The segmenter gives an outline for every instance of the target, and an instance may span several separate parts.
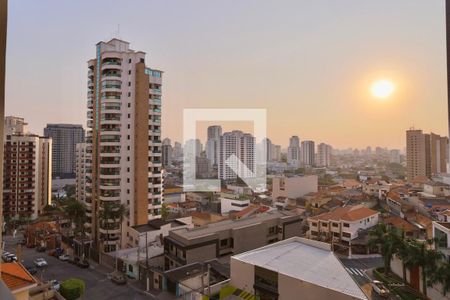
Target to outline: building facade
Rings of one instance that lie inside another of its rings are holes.
[[[161,148],[161,100],[162,72],[145,66],[145,52],[130,50],[128,42],[112,38],[109,42],[99,42],[96,47],[96,57],[88,61],[88,101],[86,147],[86,199],[88,220],[86,226],[86,231],[100,251],[115,251],[126,243],[125,238],[128,227],[145,224],[151,219],[160,217],[162,199]],[[128,212],[121,223],[119,219],[100,220],[99,218],[107,203],[126,206]]]
[[[306,140],[308,141],[303,141],[301,144],[301,157],[302,157],[301,161],[302,165],[306,167],[310,167],[315,166],[315,145],[314,141],[312,141]]]
[[[82,125],[68,124],[47,124],[47,126],[44,130],[44,136],[52,139],[52,178],[75,178],[76,169],[75,162],[76,144],[84,142],[84,130]]]
[[[289,145],[287,151],[287,161],[289,165],[298,167],[300,165],[301,157],[300,158],[301,152],[300,145],[300,141],[298,136],[292,136],[289,140]]]
[[[320,167],[327,167],[331,165],[331,157],[332,147],[329,145],[324,143],[320,143],[317,148],[317,166]]]
[[[231,167],[238,169],[239,165],[234,162],[230,162],[230,166],[226,164],[227,160],[233,155],[242,162],[240,169],[243,178],[249,178],[254,177],[254,173],[256,168],[255,157],[255,138],[250,134],[236,130],[231,132],[227,132],[222,135],[220,143],[219,178],[223,180],[237,180],[237,174],[233,171]]]
[[[87,155],[86,154],[86,143],[78,143],[76,146],[75,157],[75,161],[76,183],[76,199],[81,202],[86,203],[85,191],[86,187],[86,164],[91,163],[90,161],[86,162]]]
[[[6,135],[4,149],[4,169],[3,192],[3,215],[13,219],[24,217],[34,219],[41,213],[46,205],[51,204],[51,172],[52,168],[51,155],[52,140],[50,139],[27,133],[21,134]]]
[[[171,140],[167,138],[165,138],[162,143],[162,166],[164,167],[168,167],[172,165],[173,149],[171,144]]]
[[[433,133],[429,134],[425,134],[421,131],[423,130],[411,129],[406,131],[406,151],[407,173],[407,179],[410,181],[419,176],[432,177],[430,176],[448,172],[447,171],[448,149],[448,137],[442,137]]]
[[[216,126],[209,126],[207,130],[206,154],[206,156],[209,160],[212,166],[218,167],[220,155],[220,141],[222,134],[222,130],[221,126],[220,126],[214,125]]]

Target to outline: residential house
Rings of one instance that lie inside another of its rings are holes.
[[[38,285],[36,280],[26,269],[22,264],[18,263],[2,263],[0,266],[1,274],[1,278],[6,285],[12,293],[16,300],[29,300],[30,298],[29,291]]]

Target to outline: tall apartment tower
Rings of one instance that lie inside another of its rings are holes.
[[[298,136],[292,136],[289,140],[289,145],[287,151],[287,160],[288,164],[294,166],[298,167],[300,164],[301,156],[300,158],[301,152],[300,145],[300,141]]]
[[[172,165],[173,147],[172,149],[171,141],[169,138],[165,138],[162,142],[162,166],[164,167],[168,167]]]
[[[28,123],[25,122],[24,118],[20,117],[10,116],[6,116],[4,122],[4,136],[16,134],[23,134],[28,132]]]
[[[76,143],[75,157],[75,161],[76,183],[76,199],[81,202],[86,203],[85,191],[86,187],[86,163],[92,164],[90,161],[86,162],[86,143]]]
[[[3,187],[3,215],[15,220],[20,217],[26,217],[34,219],[40,214],[45,206],[51,203],[51,181],[52,161],[51,157],[52,141],[51,139],[32,134],[18,130],[11,134],[6,135],[4,142]],[[5,121],[7,132],[11,132],[9,128],[11,119],[16,117],[7,117]]]
[[[330,166],[331,162],[331,157],[332,147],[329,145],[324,143],[320,143],[317,148],[317,166],[322,167],[326,167]]]
[[[303,165],[307,167],[311,167],[315,165],[315,145],[314,141],[306,140],[308,141],[304,141],[301,143],[302,153],[301,151],[302,157],[302,161],[301,159],[302,165]]]
[[[85,134],[82,125],[68,124],[47,124],[46,128],[44,128],[44,136],[52,139],[53,143],[52,156],[52,164],[53,168],[52,173],[53,178],[59,177],[62,178],[75,178],[75,158],[76,144],[84,142],[84,136]]]
[[[238,175],[225,163],[230,156],[234,155],[241,161],[243,165],[240,171],[244,178],[249,178],[254,177],[254,173],[256,169],[255,154],[255,138],[250,134],[237,130],[231,132],[227,132],[222,135],[220,145],[220,156],[218,174],[219,172],[219,179],[226,180],[236,180]],[[238,166],[236,163],[231,165],[237,170]]]
[[[441,173],[447,173],[448,149],[448,138],[439,136],[439,135],[433,133],[429,134],[425,134],[420,130],[411,129],[406,131],[406,146],[407,174],[408,180],[412,180],[418,176],[424,176],[429,177]]]
[[[274,144],[272,148],[272,160],[275,161],[281,161],[281,147],[280,145],[276,145]]]
[[[214,125],[216,126],[209,126],[207,130],[206,154],[206,156],[210,162],[211,165],[217,167],[219,163],[220,149],[220,139],[222,134],[222,130],[221,126]]]
[[[130,50],[128,42],[117,39],[113,39],[108,42],[99,42],[96,46],[96,57],[88,61],[88,100],[86,146],[86,173],[87,233],[102,252],[114,251],[126,244],[126,233],[130,226],[146,224],[151,219],[160,217],[161,204],[163,199],[162,193],[161,156],[161,96],[162,72],[145,66],[145,52]],[[128,212],[121,224],[117,219],[99,220],[99,212],[103,210],[106,203],[126,205]]]

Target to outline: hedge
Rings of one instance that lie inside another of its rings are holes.
[[[79,279],[73,278],[71,278],[61,283],[60,290],[60,294],[67,300],[75,300],[81,297],[84,293],[85,289],[85,285],[84,281]]]

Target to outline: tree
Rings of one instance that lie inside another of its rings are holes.
[[[109,229],[112,229],[109,223],[109,219],[117,220],[118,218],[119,222],[119,228],[121,229],[122,224],[124,217],[128,214],[128,210],[126,206],[123,204],[108,202],[104,201],[101,207],[99,214],[99,219],[102,227],[106,229],[106,238],[108,241],[109,237]]]
[[[369,247],[377,246],[383,258],[384,266],[384,273],[387,274],[390,270],[390,263],[394,254],[396,253],[397,248],[399,244],[399,237],[396,231],[395,231],[383,223],[380,223],[372,229],[369,233],[370,238],[369,239]]]
[[[165,203],[163,203],[161,207],[161,216],[162,220],[167,220],[167,219],[169,215],[169,211],[167,207],[167,204]]]
[[[416,266],[421,268],[422,276],[422,285],[423,293],[426,297],[427,293],[427,287],[438,280],[438,276],[435,274],[438,268],[439,261],[443,258],[443,254],[440,252],[430,248],[430,247],[434,242],[433,238],[424,242],[420,241],[412,240],[409,243],[409,261],[406,263],[410,266]]]
[[[68,215],[75,226],[75,235],[80,232],[83,233],[84,231],[84,225],[86,217],[86,208],[84,204],[80,202],[75,200],[71,200],[66,206],[64,210]]]
[[[441,283],[442,287],[442,292],[445,297],[450,290],[450,261],[446,260],[441,263],[438,268],[433,274],[434,276],[433,281]]]
[[[71,278],[61,283],[60,290],[61,295],[67,300],[75,300],[79,298],[84,294],[85,288],[85,283],[81,279]]]

